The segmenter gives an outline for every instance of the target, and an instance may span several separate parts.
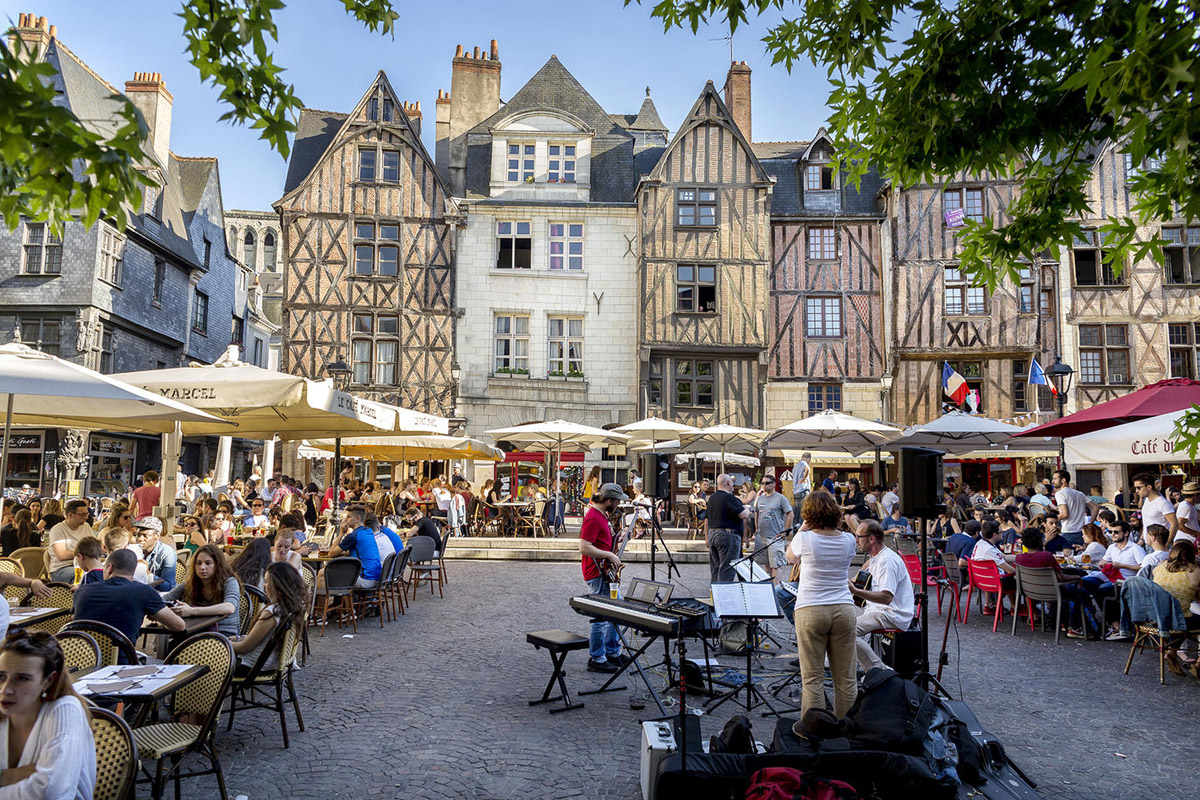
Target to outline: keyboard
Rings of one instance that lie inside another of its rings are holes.
[[[686,633],[698,631],[703,628],[703,622],[707,617],[707,612],[699,610],[689,603],[675,601],[660,609],[643,602],[620,599],[615,600],[603,595],[584,595],[571,598],[570,605],[579,614],[650,633],[676,636],[681,630]]]

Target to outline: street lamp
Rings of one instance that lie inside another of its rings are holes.
[[[1074,373],[1072,367],[1061,361],[1060,357],[1056,356],[1053,365],[1046,371],[1046,375],[1055,388],[1059,419],[1064,417],[1067,394],[1070,390]],[[1059,468],[1065,468],[1065,443],[1060,436]]]
[[[459,416],[459,412],[458,403],[460,391],[462,372],[460,364],[455,359],[450,368],[450,375],[452,383],[451,416],[455,417]]]
[[[340,352],[335,360],[326,364],[325,371],[330,377],[336,389],[343,391],[349,386],[352,370],[342,359]],[[331,521],[337,531],[340,524],[340,487],[339,483],[340,475],[340,436],[336,436],[335,441],[334,475],[332,479],[332,484],[334,491],[332,506],[333,512]]]

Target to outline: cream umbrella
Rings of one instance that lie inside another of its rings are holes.
[[[593,447],[609,444],[622,444],[630,442],[630,437],[622,433],[561,420],[543,422],[533,422],[511,427],[485,431],[497,441],[506,441],[523,450],[544,448],[556,452],[556,466],[554,474],[556,481],[561,469],[561,455],[564,450],[571,452],[588,452]]]
[[[742,452],[757,452],[760,444],[768,435],[768,431],[722,424],[698,430],[694,433],[685,433],[680,435],[680,452],[699,452],[710,449],[714,446],[719,447],[722,455],[721,462],[721,471],[724,471],[725,454],[731,450]]]
[[[429,435],[425,436],[378,436],[341,438],[341,453],[346,456],[388,461],[431,460],[454,459],[500,461],[505,457],[501,450],[480,440],[467,437]],[[318,450],[332,452],[335,447],[335,439],[306,439],[304,445]]]
[[[616,427],[612,430],[628,435],[633,441],[642,442],[654,442],[672,440],[677,440],[684,433],[698,433],[700,428],[655,417],[649,417],[630,424]]]
[[[900,428],[880,422],[870,421],[840,412],[828,410],[795,421],[779,428],[768,436],[763,443],[764,448],[793,449],[817,448],[831,451],[844,447],[848,451],[876,447],[902,432]]]
[[[923,425],[909,427],[886,442],[884,446],[889,450],[909,446],[938,448],[952,454],[991,448],[995,445],[1004,445],[1011,450],[1044,450],[1046,443],[1035,440],[1012,439],[1014,435],[1026,429],[988,418],[957,411],[951,411]]]

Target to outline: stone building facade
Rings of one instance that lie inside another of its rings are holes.
[[[268,211],[226,210],[225,215],[228,249],[237,257],[246,277],[238,281],[239,299],[244,299],[244,331],[240,340],[242,360],[268,369],[278,369],[281,334],[283,287],[283,261],[280,251],[280,228],[278,215]]]

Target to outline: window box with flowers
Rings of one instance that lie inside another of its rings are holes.
[[[529,370],[526,368],[521,368],[501,367],[496,369],[493,373],[494,377],[500,377],[507,378],[520,377],[524,378],[529,376]]]

